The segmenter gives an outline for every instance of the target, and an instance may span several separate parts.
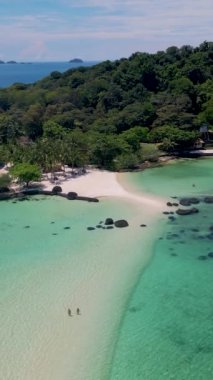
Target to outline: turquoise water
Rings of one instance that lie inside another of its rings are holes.
[[[162,380],[173,379],[177,380],[212,379],[213,333],[212,315],[213,311],[213,282],[212,277],[213,259],[199,259],[213,251],[212,239],[208,237],[211,233],[213,205],[198,204],[199,213],[193,216],[177,217],[175,221],[168,220],[166,215],[161,217],[165,222],[164,233],[159,237],[157,230],[139,228],[139,223],[146,223],[148,217],[144,210],[116,200],[103,200],[99,203],[71,202],[55,197],[42,199],[34,197],[29,202],[0,202],[0,330],[1,352],[0,358],[1,376],[4,380],[69,380],[128,380]],[[165,203],[172,196],[195,194],[212,194],[212,160],[182,161],[140,173],[126,175],[128,181],[139,193],[141,189],[165,196]],[[128,229],[86,231],[88,226],[95,226],[107,217],[126,218],[130,224]],[[145,270],[141,252],[151,249],[145,243],[144,234],[150,230],[154,244],[154,256]],[[83,312],[79,324],[74,317],[71,325],[67,313],[68,306],[74,310],[79,306]],[[78,350],[84,359],[77,357]]]
[[[213,193],[213,160],[210,158],[200,158],[202,159],[181,160],[177,162],[176,161],[172,161],[168,164],[141,172],[127,174],[127,178],[131,184],[132,182],[135,189],[139,191],[142,190],[148,193],[164,196],[179,196],[195,194]]]
[[[120,314],[124,307],[131,291],[131,284],[141,259],[141,251],[143,243],[139,238],[140,224],[135,225],[135,208],[115,200],[103,200],[99,203],[91,203],[76,201],[71,202],[57,197],[41,198],[32,197],[29,201],[0,202],[0,304],[1,308],[0,319],[0,330],[1,352],[0,358],[1,378],[5,380],[33,380],[84,379],[91,380],[101,378],[100,370],[105,367],[108,372],[108,359],[117,326],[120,320]],[[127,235],[126,229],[103,230],[87,231],[88,226],[94,227],[107,217],[116,219],[125,218],[130,222]],[[75,313],[76,308],[80,307],[82,314],[79,320],[67,316],[68,306]],[[138,253],[134,259],[129,254],[132,248]],[[78,350],[82,355],[83,359],[78,358]],[[144,222],[142,215],[140,222]],[[71,344],[75,338],[75,345]]]
[[[213,279],[212,275],[213,267],[213,258],[201,259],[200,256],[208,257],[208,253],[213,252],[213,237],[210,230],[213,226],[212,216],[213,206],[201,203],[197,206],[201,212],[192,216],[178,217],[173,222],[168,220],[164,233],[156,243],[153,258],[146,269],[141,275],[140,279],[131,297],[121,325],[115,350],[111,373],[110,380],[125,380],[129,379],[154,380],[173,379],[177,380],[212,379],[213,369],[213,326],[212,322],[213,304]],[[187,195],[192,193],[213,195],[213,160],[206,160],[177,162],[166,166],[134,174],[129,174],[128,179],[138,192],[141,189],[160,195]],[[193,182],[197,187],[192,187]]]

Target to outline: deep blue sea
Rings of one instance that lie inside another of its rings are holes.
[[[56,71],[63,72],[72,68],[76,68],[77,67],[82,66],[86,67],[91,66],[97,63],[97,61],[87,61],[82,63],[56,62],[36,62],[32,63],[2,64],[0,66],[0,88],[7,87],[15,83],[32,83],[43,78],[43,77],[48,76],[51,72]]]

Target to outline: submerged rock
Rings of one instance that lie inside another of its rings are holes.
[[[199,199],[194,197],[189,197],[191,198],[184,198],[180,199],[179,203],[184,206],[191,206],[192,204],[196,204],[200,203],[200,200]]]
[[[208,259],[208,257],[204,255],[200,255],[198,258],[198,260],[204,261]]]
[[[175,221],[175,217],[174,216],[170,216],[167,218],[171,221]]]
[[[69,226],[67,226],[63,228],[65,229],[63,230],[68,230],[72,227]]]
[[[211,204],[213,203],[213,196],[208,196],[206,197],[205,197],[203,201],[206,203]]]
[[[186,209],[179,209],[175,212],[179,215],[181,215],[181,216],[194,214],[199,212],[199,210],[197,208],[193,207],[194,208]]]
[[[211,252],[209,252],[208,255],[209,258],[213,258],[213,251]]]

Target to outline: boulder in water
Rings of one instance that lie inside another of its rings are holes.
[[[107,226],[115,224],[114,223],[113,219],[111,218],[106,218],[105,223],[103,223]]]
[[[180,199],[179,203],[184,206],[191,206],[192,204],[196,204],[200,203],[200,200],[199,199],[194,197],[189,197],[191,198],[184,198]]]
[[[198,260],[204,261],[208,259],[208,257],[204,255],[200,255],[198,258]]]
[[[206,197],[205,197],[203,201],[206,203],[211,204],[213,203],[213,196],[208,196]]]
[[[127,221],[125,220],[118,220],[114,222],[114,225],[119,228],[122,228],[130,226],[129,225]]]
[[[187,209],[178,209],[176,212],[177,214],[182,216],[187,215],[195,214],[199,212],[200,211],[196,208],[194,206],[193,208]]]

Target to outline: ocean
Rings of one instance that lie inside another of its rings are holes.
[[[48,198],[32,197],[29,201],[0,202],[0,305],[1,377],[5,380],[69,380],[162,380],[173,379],[177,380],[212,379],[213,367],[212,357],[213,353],[212,297],[213,287],[212,273],[213,261],[208,255],[213,249],[211,237],[213,204],[201,202],[197,205],[200,213],[190,216],[174,216],[174,221],[162,214],[154,221],[148,206],[116,199],[103,199],[97,204],[78,201],[69,201],[55,197]],[[174,197],[196,195],[213,195],[213,159],[179,161],[139,173],[122,174],[123,181],[138,194],[142,191],[162,197],[166,202]],[[128,219],[129,228],[108,230],[100,228],[88,231],[86,227],[95,227],[107,217]],[[76,310],[79,306],[81,315],[77,317]],[[68,314],[68,308],[72,309],[72,318]],[[148,227],[140,228],[141,222]]]
[[[56,71],[63,72],[70,69],[75,68],[80,66],[87,67],[94,65],[99,62],[95,61],[86,61],[80,64],[79,63],[59,62],[36,62],[30,63],[4,64],[0,64],[0,88],[4,88],[9,86],[15,83],[22,83],[29,84],[48,76],[51,72]]]
[[[129,379],[154,380],[172,379],[177,380],[212,379],[213,369],[213,326],[212,321],[213,301],[212,297],[213,289],[213,280],[212,276],[213,259],[207,255],[213,255],[213,224],[212,219],[213,205],[202,202],[197,205],[200,213],[187,216],[174,216],[174,220],[168,219],[162,235],[155,242],[152,259],[145,271],[142,271],[141,276],[131,296],[120,328],[112,362],[110,380],[125,380]],[[127,175],[132,186],[138,191],[143,191],[168,197],[213,195],[213,159],[201,159],[199,160],[184,160],[139,173],[132,173]],[[168,199],[174,202],[173,198]]]

